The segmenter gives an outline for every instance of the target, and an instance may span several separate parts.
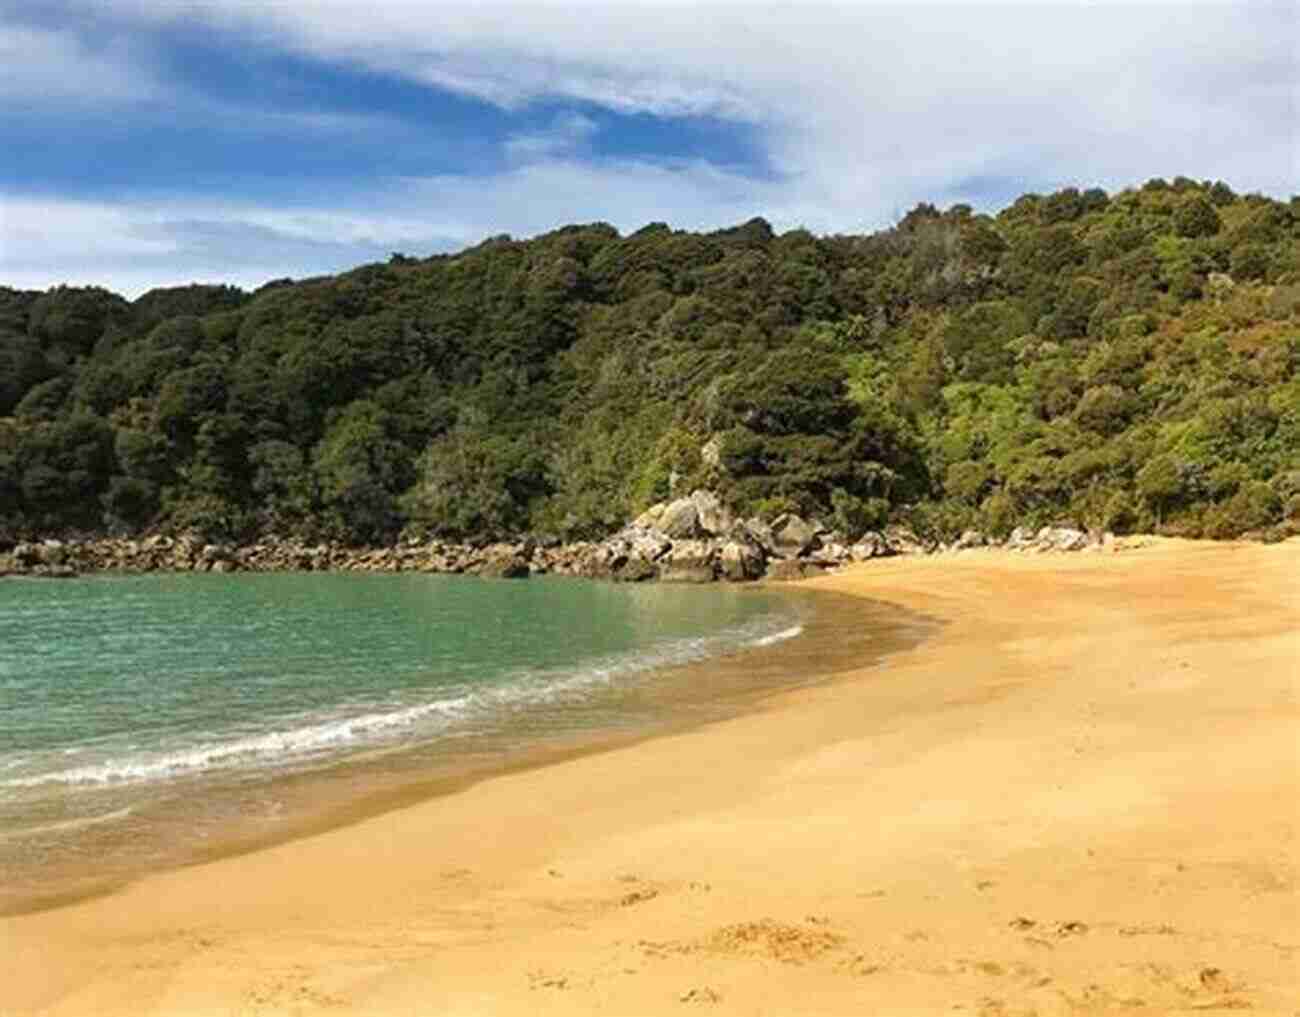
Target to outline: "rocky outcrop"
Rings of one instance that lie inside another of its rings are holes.
[[[1103,549],[1114,545],[1114,534],[1099,532],[1089,533],[1077,528],[1062,526],[1045,526],[1035,532],[1019,526],[1011,532],[1003,546],[1010,550],[1046,552],[1070,552],[1094,548]]]
[[[514,579],[546,574],[580,576],[628,582],[648,581],[693,582],[803,579],[843,565],[899,554],[957,553],[991,545],[1022,552],[1063,552],[1114,548],[1114,536],[1067,526],[1050,526],[1035,530],[1018,528],[1002,543],[971,529],[947,546],[925,541],[903,526],[867,533],[852,542],[816,521],[787,512],[768,523],[758,518],[736,519],[713,492],[697,491],[689,496],[652,506],[621,531],[600,542],[517,541],[486,544],[463,544],[434,540],[409,540],[387,548],[353,548],[271,538],[244,546],[206,542],[190,536],[155,535],[142,539],[111,538],[6,543],[8,553],[0,553],[0,575],[60,578],[87,572],[231,572],[248,571],[415,572],[465,574]]]
[[[688,496],[650,507],[626,528],[600,544],[594,554],[591,574],[622,580],[652,578],[671,582],[748,581],[760,578],[801,578],[855,558],[843,540],[816,522],[787,512],[769,524],[757,518],[737,520],[713,492],[698,490]],[[883,537],[860,546],[861,560],[890,553]],[[798,565],[781,564],[798,561]]]

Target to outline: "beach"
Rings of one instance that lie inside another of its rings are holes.
[[[0,1015],[445,1015],[714,1013],[719,1014],[1149,1014],[1241,1009],[1260,1014],[1300,1014],[1300,540],[1269,546],[1139,538],[1111,553],[1021,555],[989,550],[873,561],[808,583],[809,587],[893,603],[941,623],[922,644],[815,686],[772,696],[742,716],[513,773],[273,847],[145,877],[110,895],[0,920]]]

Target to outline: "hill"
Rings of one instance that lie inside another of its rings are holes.
[[[800,229],[778,235],[761,218],[717,233],[690,233],[655,223],[625,237],[606,224],[571,226],[527,241],[498,237],[458,254],[418,260],[401,255],[333,277],[269,283],[255,292],[201,285],[151,291],[133,302],[99,288],[0,289],[0,536],[183,530],[230,541],[269,533],[358,544],[386,543],[402,533],[468,540],[536,532],[568,540],[602,535],[668,495],[708,486],[743,514],[807,513],[853,535],[895,519],[942,538],[972,527],[994,534],[1051,522],[1212,538],[1300,528],[1300,198],[1286,203],[1180,177],[1110,194],[1099,189],[1024,196],[994,216],[921,204],[883,233],[818,237]]]

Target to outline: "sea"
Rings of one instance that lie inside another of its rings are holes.
[[[146,873],[284,840],[447,791],[496,773],[733,715],[775,692],[827,678],[923,637],[924,624],[885,605],[789,588],[615,584],[544,576],[518,582],[420,574],[372,575],[306,573],[100,576],[59,581],[10,578],[0,582],[0,913],[33,910],[112,889]]]

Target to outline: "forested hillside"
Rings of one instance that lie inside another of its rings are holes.
[[[1181,178],[1109,195],[1099,189],[1024,196],[995,216],[919,205],[892,229],[869,236],[776,235],[763,220],[704,235],[653,224],[625,237],[606,225],[571,226],[525,242],[500,237],[453,256],[393,259],[334,277],[271,283],[250,294],[217,285],[155,290],[132,302],[96,287],[0,292],[0,539],[80,532],[193,531],[214,540],[273,534],[372,544],[421,533],[461,539],[531,533],[570,539],[602,535],[667,495],[709,486],[745,514],[800,510],[853,535],[893,518],[940,537],[971,527],[993,533],[1050,522],[1217,537],[1300,526],[1300,198],[1283,203]]]

